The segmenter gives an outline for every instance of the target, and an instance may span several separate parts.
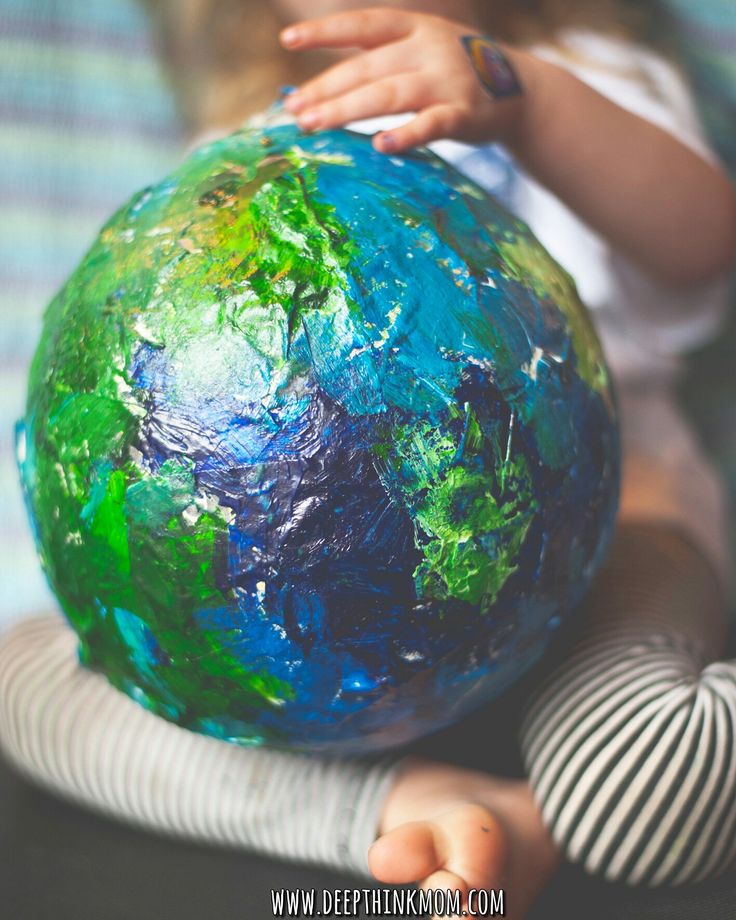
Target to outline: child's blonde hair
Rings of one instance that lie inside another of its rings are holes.
[[[280,86],[301,83],[331,60],[318,52],[295,54],[283,51],[278,42],[278,33],[283,24],[270,0],[147,0],[157,28],[157,33],[183,113],[193,133],[200,133],[210,128],[234,128],[247,116],[264,108],[273,101]],[[527,44],[552,36],[565,27],[578,26],[625,37],[643,34],[645,23],[641,7],[625,0],[473,0],[476,27],[490,35],[514,44]]]

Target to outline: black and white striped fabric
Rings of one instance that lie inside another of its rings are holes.
[[[736,661],[704,665],[700,654],[684,643],[631,626],[580,644],[577,651],[549,678],[526,715],[522,730],[522,747],[532,786],[547,825],[567,858],[608,879],[632,884],[671,885],[700,881],[736,865]]]
[[[177,836],[252,849],[278,857],[353,871],[368,876],[367,852],[376,835],[380,810],[399,764],[393,760],[352,760],[301,755],[255,748],[245,749],[189,732],[150,713],[113,688],[106,679],[78,666],[76,636],[59,616],[24,620],[0,639],[0,744],[9,760],[33,780],[67,798],[127,822]]]

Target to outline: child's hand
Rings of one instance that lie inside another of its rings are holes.
[[[530,67],[531,56],[476,36],[468,45],[462,38],[475,35],[473,28],[435,16],[380,8],[347,12],[299,23],[281,32],[282,45],[293,50],[321,48],[359,48],[363,51],[338,63],[308,82],[285,100],[286,109],[296,115],[299,125],[306,130],[335,127],[356,120],[393,113],[416,112],[416,117],[405,125],[377,135],[373,144],[380,152],[396,152],[443,137],[472,141],[509,140],[523,123],[526,97],[522,88]]]
[[[731,268],[736,240],[736,194],[726,174],[667,130],[615,103],[563,68],[525,51],[496,44],[477,35],[469,47],[462,41],[475,30],[435,16],[381,8],[342,13],[293,25],[281,34],[282,44],[293,50],[323,47],[363,49],[302,86],[284,104],[304,129],[329,128],[368,117],[405,112],[418,113],[408,124],[377,135],[373,146],[386,154],[447,137],[474,142],[498,140],[508,147],[521,166],[602,236],[658,279],[673,285],[693,284],[712,279]]]

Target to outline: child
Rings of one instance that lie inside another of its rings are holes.
[[[0,737],[11,759],[35,778],[68,796],[148,826],[364,871],[370,845],[370,869],[379,880],[442,888],[508,887],[508,907],[520,917],[563,855],[611,879],[652,884],[695,882],[736,864],[736,663],[712,663],[724,650],[726,572],[722,490],[672,399],[678,353],[712,334],[725,304],[725,275],[736,247],[736,197],[699,137],[685,89],[670,64],[626,41],[585,30],[557,32],[554,41],[527,47],[488,41],[480,32],[505,37],[499,5],[467,3],[452,5],[462,24],[430,14],[442,4],[401,4],[400,8],[349,11],[293,26],[281,39],[293,51],[319,47],[363,49],[303,85],[286,103],[307,130],[381,116],[375,145],[386,153],[447,137],[483,146],[444,142],[436,148],[459,168],[504,197],[573,275],[594,315],[618,386],[624,450],[624,478],[619,525],[610,558],[589,595],[585,632],[535,695],[520,729],[529,782],[503,779],[410,756],[347,760],[241,749],[184,731],[155,717],[76,664],[74,636],[56,619],[39,619],[16,629],[0,646]],[[308,5],[294,1],[283,6],[299,15]],[[410,120],[383,118],[401,112],[416,112]],[[349,5],[324,1],[320,11]],[[506,155],[487,144],[502,142]]]

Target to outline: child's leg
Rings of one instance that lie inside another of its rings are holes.
[[[113,688],[104,678],[77,665],[75,634],[57,615],[20,623],[0,641],[0,744],[11,762],[36,781],[66,797],[123,820],[179,836],[256,849],[270,855],[331,866],[367,874],[367,850],[375,838],[380,808],[399,765],[396,758],[353,760],[284,753],[260,748],[245,749],[184,730],[150,713]]]
[[[555,840],[569,859],[613,880],[656,885],[696,881],[722,872],[736,863],[736,661],[711,663],[723,652],[725,628],[719,580],[699,552],[674,530],[631,523],[620,528],[613,552],[589,598],[590,624],[572,652],[538,692],[523,724],[522,743],[532,788]]]
[[[379,832],[385,836],[371,855],[371,868],[382,881],[418,881],[440,888],[497,887],[507,879],[516,908],[540,889],[558,861],[556,853],[525,781],[505,780],[435,762],[393,757],[357,760],[298,755],[257,748],[246,749],[195,734],[156,717],[110,686],[104,678],[78,666],[75,635],[59,617],[52,616],[20,624],[0,642],[0,744],[12,762],[36,781],[62,795],[110,815],[158,831],[219,843],[252,848],[271,855],[366,873],[368,850]],[[533,865],[535,885],[527,885],[507,871],[507,854],[523,851],[525,873]]]
[[[736,866],[736,662],[707,664],[723,652],[726,631],[719,580],[697,550],[675,531],[659,526],[621,525],[609,559],[587,600],[588,626],[577,644],[535,694],[522,727],[522,744],[531,785],[428,763],[410,763],[391,787],[380,823],[381,837],[371,851],[371,868],[385,881],[400,882],[423,876],[436,887],[447,887],[447,870],[479,885],[477,819],[468,803],[482,803],[500,823],[486,822],[496,834],[504,829],[486,885],[507,879],[510,907],[523,911],[548,880],[560,853],[613,880],[658,884],[697,881]]]
[[[373,847],[371,864],[380,877],[401,882],[402,857],[424,837],[422,872],[447,868],[446,852],[460,865],[468,829],[451,831],[436,824],[437,801],[448,802],[482,802],[505,826],[510,896],[523,908],[543,885],[558,852],[611,879],[659,885],[700,880],[736,866],[736,662],[710,663],[723,653],[726,633],[721,578],[715,573],[724,569],[723,490],[669,399],[655,395],[642,410],[635,401],[622,414],[625,463],[619,528],[611,554],[586,601],[589,628],[536,694],[520,731],[531,788],[477,774],[462,779],[442,773],[436,764],[411,764],[391,788],[380,826],[383,835]],[[671,436],[664,457],[658,439],[665,429]],[[419,794],[426,785],[434,787],[431,795]]]

